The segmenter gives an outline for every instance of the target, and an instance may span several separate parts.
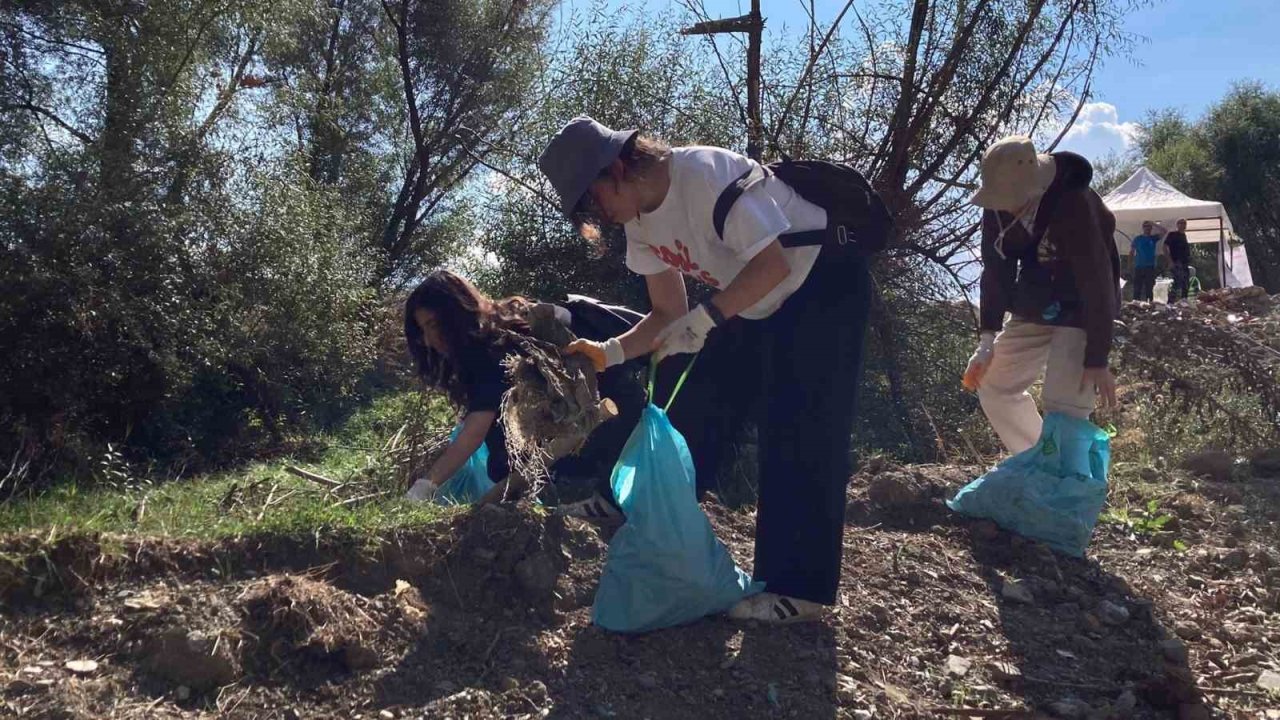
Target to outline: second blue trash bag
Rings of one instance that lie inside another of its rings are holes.
[[[1087,420],[1050,412],[1045,418],[1040,439],[1033,448],[1009,458],[963,488],[947,504],[952,510],[969,516],[991,519],[1004,528],[1043,542],[1055,550],[1077,557],[1083,556],[1099,514],[1106,502],[1109,455],[1109,436]]]
[[[489,478],[487,467],[489,455],[487,445],[482,443],[461,468],[450,477],[439,489],[436,495],[436,502],[445,505],[469,505],[481,499],[496,484]],[[455,441],[462,425],[456,425],[450,436],[450,442]]]
[[[685,440],[671,424],[664,410],[649,404],[623,450],[611,478],[613,493],[627,520],[612,538],[593,608],[593,621],[609,631],[639,633],[682,624],[728,609],[738,601],[763,589],[763,583],[753,583],[748,575],[736,566],[726,547],[720,542],[696,499],[693,464]],[[652,399],[652,373],[649,392]]]

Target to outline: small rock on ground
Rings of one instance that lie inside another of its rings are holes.
[[[1091,708],[1088,704],[1081,700],[1074,698],[1070,698],[1050,704],[1049,709],[1055,716],[1064,720],[1075,720],[1086,717]]]
[[[1179,706],[1178,711],[1178,720],[1210,720],[1212,715],[1207,706],[1202,703],[1187,703]]]
[[[1100,620],[1108,625],[1117,626],[1125,624],[1130,619],[1130,613],[1127,608],[1121,605],[1104,600],[1098,604],[1097,611]]]
[[[1280,477],[1280,448],[1268,448],[1254,453],[1250,459],[1250,469],[1255,477],[1275,478]]]
[[[945,662],[945,671],[948,676],[959,678],[965,676],[968,672],[971,666],[972,662],[969,658],[955,655],[949,655]]]
[[[1274,692],[1280,692],[1280,673],[1270,670],[1266,670],[1261,673],[1257,681],[1257,686],[1267,691]]]
[[[988,541],[996,539],[1000,533],[1000,529],[994,522],[987,520],[982,520],[974,523],[971,527],[971,531],[974,537],[979,540]]]
[[[1196,475],[1208,477],[1217,482],[1225,482],[1230,481],[1234,462],[1232,456],[1222,450],[1206,449],[1184,457],[1181,463],[1182,468]]]
[[[1175,627],[1175,633],[1180,638],[1187,641],[1194,641],[1200,639],[1203,634],[1201,628],[1193,623],[1178,623]]]
[[[1009,580],[1004,583],[1002,589],[1002,597],[1013,602],[1025,604],[1034,604],[1034,599],[1029,589],[1021,582]]]
[[[928,501],[928,488],[921,483],[910,472],[894,470],[880,473],[873,478],[868,486],[867,493],[868,500],[873,504],[886,509],[913,507]]]
[[[1160,649],[1165,658],[1171,662],[1181,664],[1185,664],[1188,659],[1188,650],[1186,644],[1181,640],[1177,638],[1168,638],[1160,642]]]

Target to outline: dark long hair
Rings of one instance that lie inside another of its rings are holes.
[[[509,338],[508,332],[528,334],[528,325],[521,315],[531,304],[523,298],[513,297],[497,301],[486,296],[467,280],[447,270],[434,270],[412,292],[405,303],[404,324],[405,336],[409,351],[416,362],[418,374],[427,385],[444,391],[456,405],[464,406],[467,402],[465,382],[468,374],[467,362],[486,361],[498,362],[515,347]],[[442,340],[449,350],[442,354],[428,345],[414,315],[418,309],[428,310],[434,315]]]

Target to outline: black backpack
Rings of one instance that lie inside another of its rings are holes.
[[[624,306],[610,305],[593,298],[581,295],[569,294],[565,302],[559,304],[569,311],[572,320],[571,329],[579,337],[596,341],[604,341],[625,333],[641,321],[646,316]]]
[[[786,159],[763,166],[757,163],[722,191],[714,207],[713,221],[717,236],[723,239],[724,224],[733,205],[744,192],[770,175],[775,175],[806,200],[827,211],[827,227],[823,229],[783,234],[778,239],[783,247],[828,245],[859,256],[868,256],[885,249],[893,229],[893,219],[883,201],[862,174],[848,164],[814,160],[793,160]]]

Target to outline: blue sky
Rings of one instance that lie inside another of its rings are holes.
[[[1280,86],[1280,0],[1157,0],[1125,17],[1125,30],[1141,37],[1130,58],[1112,57],[1096,75],[1090,101],[1061,149],[1071,149],[1091,157],[1099,157],[1113,151],[1121,152],[1130,145],[1147,111],[1176,106],[1192,117],[1199,117],[1205,109],[1223,96],[1235,80],[1259,80],[1276,89]],[[770,30],[807,28],[807,0],[761,0],[762,9]],[[729,17],[746,12],[750,0],[705,0],[706,10],[711,17]],[[816,15],[823,24],[832,22],[844,4],[844,0],[814,0]],[[624,0],[605,0],[610,6],[641,4]],[[569,8],[586,5],[591,0],[566,0]],[[642,3],[648,9],[663,3]]]
[[[1095,157],[1113,149],[1121,149],[1135,127],[1130,124],[1142,120],[1148,111],[1173,106],[1196,118],[1228,92],[1233,82],[1240,80],[1259,80],[1274,88],[1280,88],[1280,0],[1167,0],[1135,12],[1126,18],[1126,30],[1144,37],[1129,58],[1112,58],[1095,77],[1092,112],[1079,127],[1073,129],[1072,148]]]

